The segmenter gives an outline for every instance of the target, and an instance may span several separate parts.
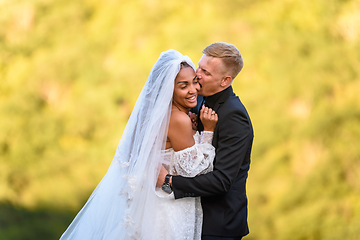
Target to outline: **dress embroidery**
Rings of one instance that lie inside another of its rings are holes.
[[[154,222],[154,239],[173,239],[171,240],[190,239],[199,240],[201,239],[202,217],[202,210],[200,201],[200,197],[190,197],[174,200],[174,196],[173,193],[167,194],[157,187],[156,192],[159,198],[161,198],[159,202],[158,213]],[[211,145],[213,134],[213,132],[202,132],[202,134],[197,133],[194,135],[195,145],[189,148],[176,152],[172,149],[168,149],[164,151],[164,163],[169,165],[169,173],[173,175],[180,175],[186,177],[192,177],[212,171],[213,167],[213,162],[215,154],[215,148]]]
[[[157,213],[154,219],[154,225],[151,231],[152,236],[147,236],[148,239],[162,239],[181,240],[190,239],[201,240],[202,216],[202,210],[200,201],[200,197],[190,197],[175,200],[173,193],[168,194],[159,188],[155,188],[155,192],[159,199],[157,207]],[[195,145],[180,151],[175,152],[172,148],[163,151],[163,156],[162,163],[171,175],[180,175],[186,177],[192,177],[209,172],[213,170],[213,162],[215,155],[215,149],[211,144],[213,136],[213,132],[202,131],[201,136],[198,132],[194,135]],[[121,224],[125,226],[127,230],[129,239],[142,239],[139,228],[126,210],[126,217],[122,219]],[[136,182],[134,178],[124,175],[123,177],[127,179],[127,187],[120,193],[126,196],[130,205],[133,198],[133,189]],[[121,167],[126,168],[128,164],[121,162]]]

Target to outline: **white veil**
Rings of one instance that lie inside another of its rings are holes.
[[[162,53],[150,72],[148,79],[140,94],[130,117],[111,164],[106,174],[66,231],[62,234],[61,239],[92,239],[96,240],[105,239],[153,239],[151,231],[157,211],[157,202],[158,198],[154,191],[158,174],[158,168],[162,161],[162,152],[165,148],[166,139],[171,109],[174,81],[180,69],[180,62],[187,62],[195,71],[195,66],[189,57],[185,56],[174,50],[169,50]]]

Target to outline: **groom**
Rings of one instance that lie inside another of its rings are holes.
[[[216,149],[216,156],[214,160],[214,170],[209,173],[191,178],[187,178],[179,176],[168,176],[167,180],[172,188],[176,199],[187,197],[194,197],[201,196],[201,201],[203,212],[202,240],[210,240],[221,239],[230,240],[239,239],[248,234],[246,182],[248,174],[253,138],[253,129],[248,113],[239,99],[234,93],[231,84],[243,67],[243,60],[241,54],[234,45],[226,43],[213,43],[205,48],[196,73],[201,88],[198,94],[205,98],[205,106],[213,109],[218,115],[219,119],[215,130],[212,144]],[[160,172],[157,185],[161,185],[165,181],[165,177],[168,173],[163,167]],[[200,122],[199,131],[203,130]]]

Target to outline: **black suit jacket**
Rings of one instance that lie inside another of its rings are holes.
[[[203,211],[203,220],[202,235],[225,237],[241,237],[248,234],[246,182],[248,174],[253,138],[253,130],[251,121],[245,108],[230,86],[230,87],[212,96],[206,98],[206,106],[213,108],[217,112],[219,119],[214,132],[213,145],[216,149],[216,156],[214,160],[214,169],[212,172],[192,178],[187,178],[179,176],[173,176],[172,183],[174,194],[176,199],[186,197],[201,196],[201,200]]]

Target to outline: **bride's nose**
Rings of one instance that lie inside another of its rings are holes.
[[[189,89],[189,93],[192,94],[197,92],[199,87],[199,85],[197,82],[196,84],[192,84],[190,88]]]

